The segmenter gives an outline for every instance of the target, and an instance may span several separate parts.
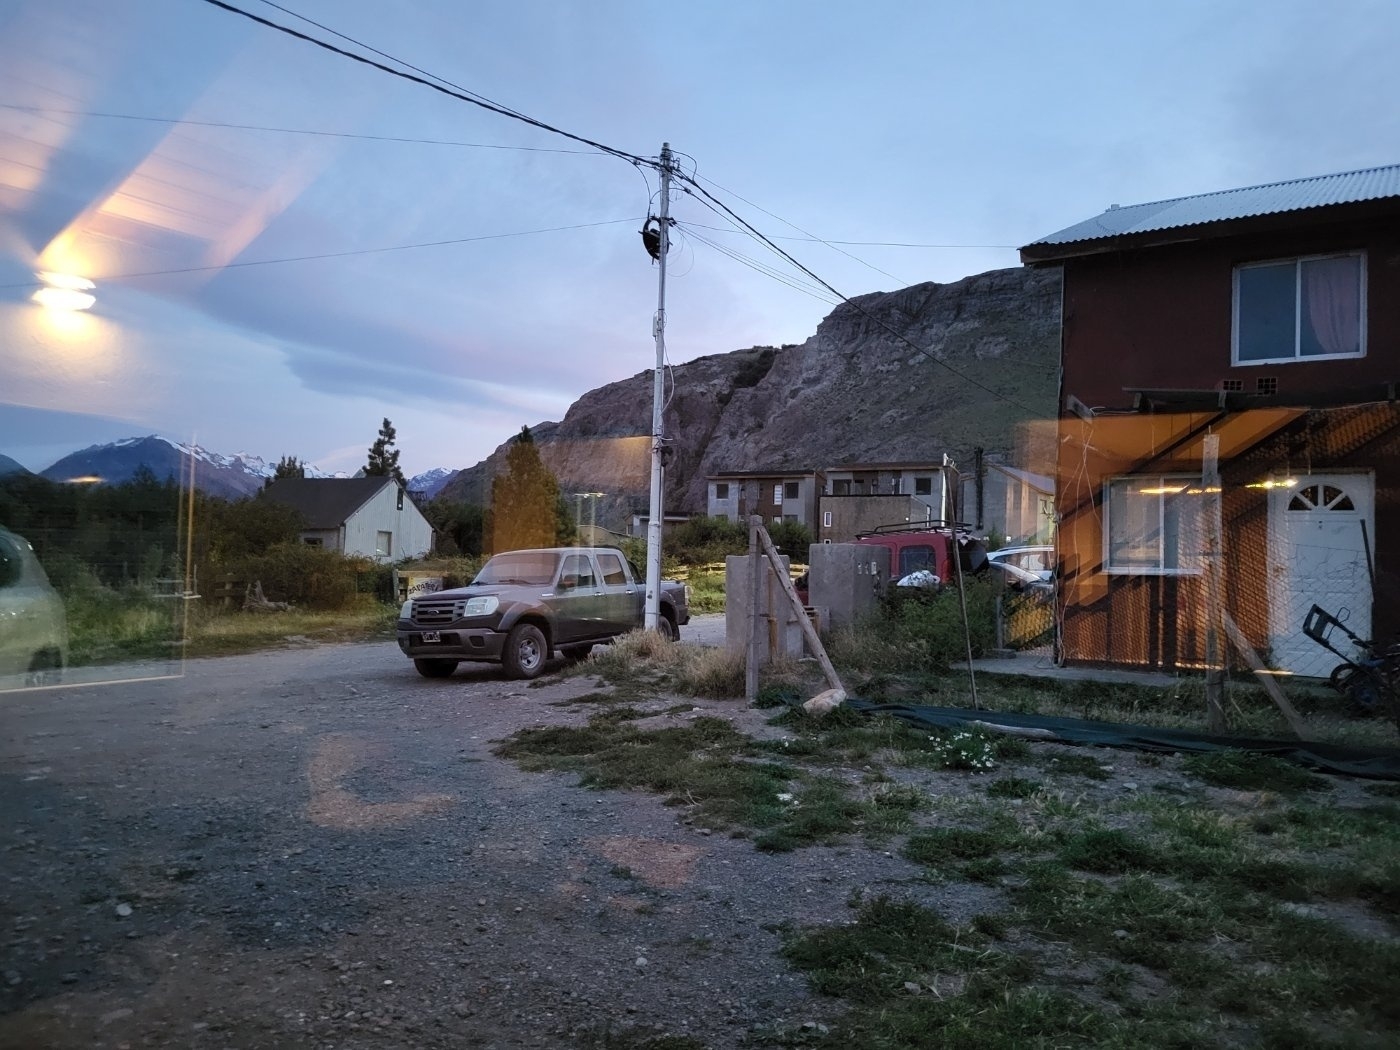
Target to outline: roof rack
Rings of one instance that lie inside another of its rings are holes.
[[[871,530],[856,533],[858,539],[879,535],[928,532],[947,532],[956,529],[960,531],[971,531],[975,528],[971,523],[952,521],[945,519],[932,519],[920,522],[905,522],[880,525]]]

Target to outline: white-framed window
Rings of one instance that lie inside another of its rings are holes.
[[[715,483],[715,499],[719,501],[727,501],[729,498],[729,487],[728,483]]]
[[[388,558],[392,556],[392,532],[388,531],[378,531],[376,534],[376,556]]]
[[[1199,521],[1201,494],[1200,478],[1166,475],[1136,475],[1109,479],[1105,486],[1104,565],[1108,574],[1157,575],[1197,574],[1201,571],[1200,551],[1203,538]]]
[[[828,510],[823,512],[822,519],[823,527],[830,528],[832,525],[832,517],[833,519],[832,511]]]
[[[773,495],[772,499],[774,505],[781,505],[783,501],[783,483],[775,483],[773,486]]]
[[[1362,357],[1366,351],[1365,254],[1353,253],[1303,257],[1237,265],[1234,272],[1232,363],[1240,365]]]

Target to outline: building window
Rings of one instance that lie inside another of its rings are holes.
[[[1111,574],[1175,575],[1199,573],[1202,538],[1198,520],[1201,493],[1200,478],[1173,476],[1133,476],[1111,479],[1107,484],[1105,535],[1105,570]]]
[[[304,545],[315,547],[323,547],[324,542],[322,537],[307,536],[303,538]]]
[[[832,494],[839,496],[851,495],[851,482],[847,479],[833,481],[832,486]]]
[[[914,495],[932,495],[932,477],[928,476],[920,477],[916,476],[914,480]]]
[[[1365,267],[1362,253],[1302,258],[1237,266],[1234,284],[1234,364],[1244,364],[1363,356],[1365,352]]]
[[[792,500],[798,500],[800,491],[800,483],[796,482],[789,482],[785,484],[785,499]]]
[[[396,508],[399,512],[403,510],[405,492],[403,488],[399,487],[397,490],[397,506]]]
[[[392,533],[388,531],[378,531],[376,534],[376,556],[388,558],[392,556]]]
[[[831,510],[823,511],[822,520],[823,527],[828,528],[832,527],[832,520],[833,516]]]
[[[903,476],[894,476],[891,480],[891,493],[896,494],[902,494],[903,484]]]
[[[728,483],[715,483],[715,499],[721,501],[727,501],[729,498],[729,487]]]
[[[783,501],[783,487],[782,483],[775,483],[773,486],[773,494],[772,499],[774,505],[781,505]]]

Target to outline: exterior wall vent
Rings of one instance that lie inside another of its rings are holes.
[[[1220,389],[1225,392],[1242,392],[1244,388],[1244,384],[1243,380],[1237,379],[1222,379],[1220,385]]]
[[[1277,393],[1278,389],[1278,382],[1276,377],[1261,377],[1257,379],[1257,393],[1264,395],[1272,395]]]

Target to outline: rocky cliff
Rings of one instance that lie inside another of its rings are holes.
[[[700,358],[675,367],[668,386],[666,508],[702,513],[706,503],[706,477],[726,470],[808,471],[843,464],[903,461],[937,462],[945,451],[965,463],[976,446],[1017,459],[1018,423],[1054,417],[1058,368],[1060,281],[1058,271],[1018,268],[987,272],[948,284],[925,283],[889,293],[871,293],[836,307],[805,343],[780,348],[758,347]],[[544,460],[560,480],[562,492],[607,492],[598,518],[616,527],[629,511],[644,511],[647,504],[652,395],[651,370],[585,393],[561,420],[530,428]],[[507,446],[503,445],[484,462],[458,473],[443,490],[444,495],[483,504]]]

